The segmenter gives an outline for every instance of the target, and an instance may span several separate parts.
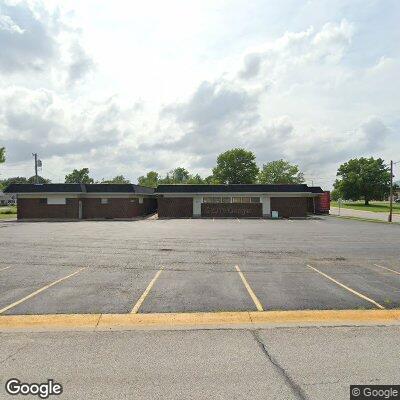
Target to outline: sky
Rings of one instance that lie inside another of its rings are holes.
[[[229,0],[109,1],[87,0],[10,1],[0,0],[0,147],[6,146],[6,163],[0,165],[0,179],[13,176],[32,176],[34,171],[33,152],[44,162],[40,174],[56,182],[63,182],[66,174],[77,168],[89,167],[91,176],[98,180],[122,174],[133,182],[152,169],[164,174],[175,167],[182,166],[205,177],[210,174],[219,153],[232,148],[243,147],[254,152],[259,165],[282,158],[299,165],[309,183],[329,189],[334,181],[338,166],[351,158],[365,156],[400,161],[400,2],[396,0],[317,0]]]

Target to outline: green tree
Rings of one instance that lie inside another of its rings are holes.
[[[27,179],[24,177],[12,177],[2,180],[0,180],[0,189],[2,190],[4,189],[11,184],[20,184],[27,183]]]
[[[5,162],[5,149],[6,148],[2,147],[0,149],[0,164]]]
[[[215,176],[211,175],[207,176],[204,180],[205,185],[206,184],[211,184],[209,185],[216,184],[220,184],[220,182]]]
[[[341,197],[341,196],[338,190],[337,189],[333,189],[330,193],[330,197],[332,201],[338,201]]]
[[[204,182],[200,175],[198,174],[194,175],[189,175],[189,177],[186,183],[191,184],[203,184]]]
[[[171,176],[172,179],[174,183],[184,183],[189,179],[190,175],[188,171],[184,168],[182,167],[178,167],[176,168],[170,172]]]
[[[150,171],[145,175],[147,176],[140,176],[138,179],[138,184],[142,186],[156,188],[160,178],[158,173],[155,171]]]
[[[255,155],[250,151],[246,151],[245,149],[235,148],[236,149],[229,150],[219,155],[217,159],[217,166],[213,170],[213,175],[220,183],[237,184],[248,184],[255,183],[259,169],[256,164],[255,159]]]
[[[126,179],[123,175],[118,175],[111,179],[107,180],[103,179],[101,183],[114,184],[129,184],[131,183],[130,180]]]
[[[349,199],[355,201],[360,199],[364,200],[367,206],[370,200],[381,199],[388,195],[390,182],[390,170],[381,158],[375,159],[371,157],[367,158],[362,158],[356,159],[352,159],[340,166],[337,172],[338,179],[334,182],[334,187],[343,199]]]
[[[89,175],[89,169],[87,168],[83,168],[80,170],[74,169],[71,173],[65,176],[65,183],[88,183],[86,184],[94,183],[94,181]]]
[[[51,183],[51,180],[38,175],[38,183],[41,184],[46,184]],[[33,176],[27,179],[27,183],[34,184],[35,182],[35,176]]]
[[[293,165],[286,161],[282,159],[273,161],[263,165],[262,169],[258,175],[258,182],[265,184],[296,184],[304,182],[304,176],[297,165]]]

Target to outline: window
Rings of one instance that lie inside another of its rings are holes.
[[[54,196],[52,196],[47,198],[47,204],[50,205],[65,205],[66,203],[66,198],[64,197]]]
[[[101,204],[108,204],[108,199],[106,198],[101,198]]]
[[[67,198],[66,200],[66,204],[69,205],[73,205],[73,203],[74,199],[72,198]]]
[[[221,203],[221,197],[213,197],[213,203]]]
[[[251,197],[251,203],[260,203],[260,197]]]
[[[242,197],[242,203],[250,203],[251,202],[251,198],[249,197]]]
[[[39,204],[44,205],[48,204],[47,203],[47,198],[40,198],[39,200]]]
[[[203,203],[211,203],[213,202],[213,198],[211,197],[203,197]]]
[[[229,197],[222,197],[222,203],[231,203],[231,198]]]
[[[240,197],[233,197],[232,199],[232,203],[241,203],[242,198]]]

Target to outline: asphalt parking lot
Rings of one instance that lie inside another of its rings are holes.
[[[49,222],[0,222],[0,315],[106,313],[165,313],[235,311],[382,309],[398,308],[400,304],[400,250],[399,246],[400,226],[338,219],[333,216],[307,220],[217,220],[208,219],[117,221]]]

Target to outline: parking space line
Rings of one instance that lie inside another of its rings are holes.
[[[308,265],[306,266],[328,279],[345,289],[349,291],[359,297],[373,304],[377,307],[381,309],[386,309],[382,305],[364,295],[345,285],[326,274],[311,266],[312,265]]]
[[[400,275],[400,272],[395,270],[393,270],[389,268],[376,264],[373,265],[380,268],[381,268],[396,274]]]
[[[264,311],[261,303],[253,291],[243,274],[240,269],[238,265],[235,266],[235,267],[243,283],[246,288],[256,307],[258,311]]]
[[[35,296],[49,288],[73,276],[77,274],[83,270],[87,268],[85,267],[79,269],[73,273],[68,275],[53,282],[39,289],[19,300],[1,309],[0,310],[0,314],[1,314],[10,309],[18,305]]]
[[[134,306],[131,312],[131,314],[133,314],[138,313],[139,309],[149,293],[153,286],[156,281],[163,270],[163,266],[155,275],[151,281],[150,282],[146,289],[141,296]]]
[[[12,267],[10,266],[2,268],[1,267],[0,271],[3,271],[8,269]]]
[[[239,223],[241,222],[238,217],[237,220]]]

